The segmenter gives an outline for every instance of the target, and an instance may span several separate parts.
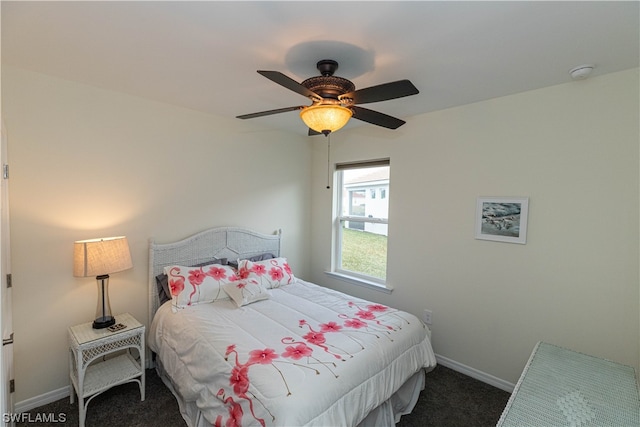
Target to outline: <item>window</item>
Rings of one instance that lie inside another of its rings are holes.
[[[335,190],[335,209],[333,261],[333,273],[361,284],[374,285],[378,288],[386,288],[386,280],[389,200],[390,164],[388,159],[368,162],[362,162],[336,165],[337,172]]]

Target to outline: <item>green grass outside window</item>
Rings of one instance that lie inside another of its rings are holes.
[[[362,231],[343,228],[342,253],[342,269],[368,275],[377,278],[385,280],[386,276],[387,248],[387,236]]]

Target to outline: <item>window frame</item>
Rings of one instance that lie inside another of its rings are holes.
[[[363,286],[383,292],[390,293],[393,289],[388,282],[388,274],[384,279],[349,270],[342,268],[342,258],[343,224],[345,221],[377,224],[383,224],[387,225],[387,256],[385,262],[388,266],[389,218],[383,218],[347,215],[342,215],[344,195],[343,176],[342,171],[347,170],[369,168],[385,166],[389,168],[390,174],[390,158],[365,161],[361,161],[345,163],[337,163],[335,166],[333,209],[332,233],[333,241],[331,247],[332,254],[331,259],[331,271],[325,272],[331,276],[356,285]],[[389,204],[390,176],[387,193],[385,198]]]

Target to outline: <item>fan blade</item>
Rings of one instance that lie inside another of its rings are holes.
[[[265,111],[237,116],[235,118],[244,119],[248,119],[265,116],[275,114],[303,109],[306,106],[296,106],[292,107],[289,107]]]
[[[350,107],[353,112],[353,118],[386,128],[392,129],[396,129],[406,123],[406,122],[400,119],[372,110],[361,107],[355,106]]]
[[[276,71],[268,71],[258,70],[257,72],[265,77],[282,86],[286,88],[302,95],[316,101],[322,101],[322,97],[307,88],[289,77],[280,72]]]
[[[308,130],[308,136],[322,135],[322,133],[316,131],[310,128]]]
[[[341,99],[348,98],[352,99],[354,104],[362,104],[383,101],[407,96],[414,95],[419,93],[418,89],[407,79],[369,87],[361,89],[345,94],[339,96],[340,101]]]

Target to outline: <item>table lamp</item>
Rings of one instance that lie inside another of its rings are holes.
[[[133,267],[127,238],[123,236],[78,241],[74,242],[74,277],[81,277],[96,276],[98,291],[98,299],[96,311],[96,318],[93,323],[93,328],[100,329],[108,327],[115,324],[115,319],[112,315],[108,294],[109,274],[126,270]]]

